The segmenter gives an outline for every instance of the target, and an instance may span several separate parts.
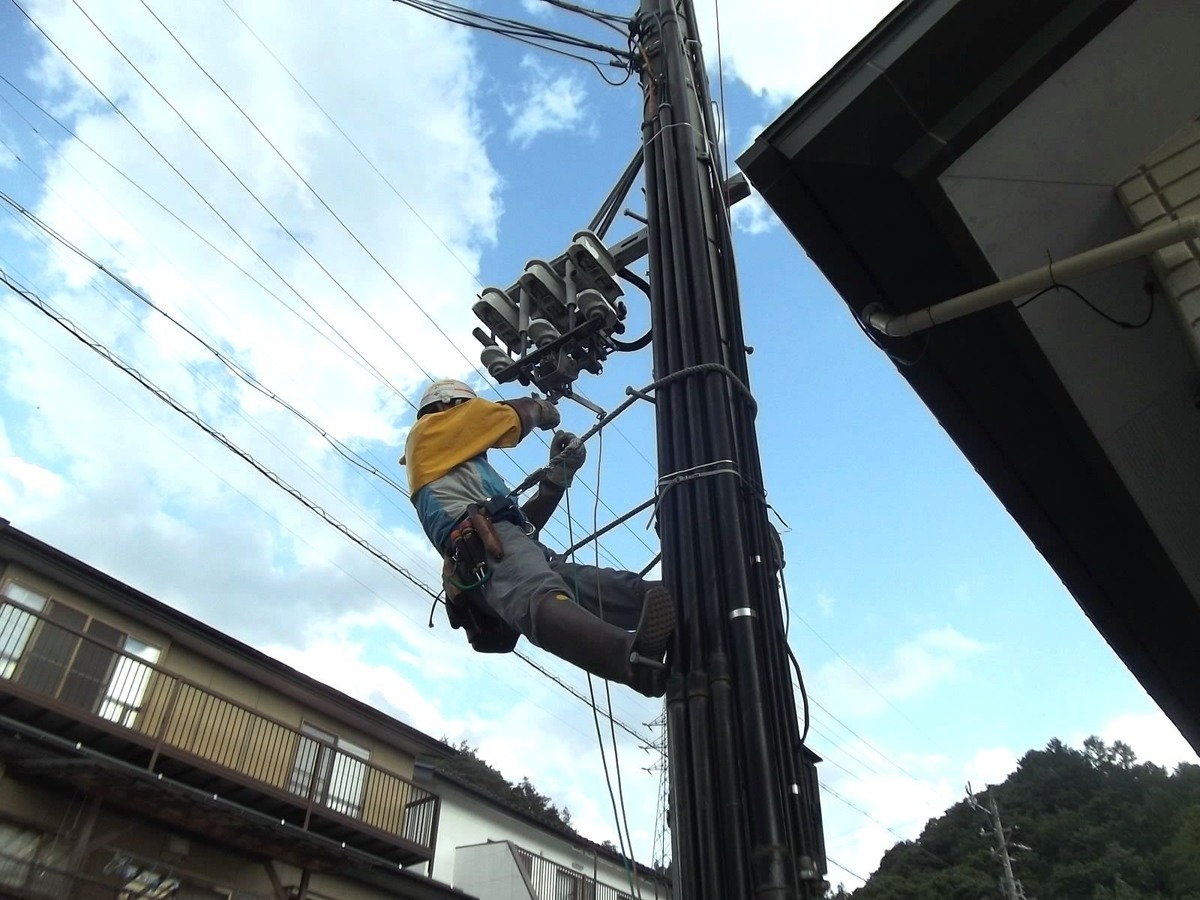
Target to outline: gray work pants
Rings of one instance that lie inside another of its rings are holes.
[[[514,524],[502,521],[493,523],[504,547],[503,560],[489,560],[490,578],[480,590],[487,605],[535,645],[539,645],[535,628],[538,607],[546,597],[564,592],[590,612],[611,624],[629,631],[636,629],[641,615],[646,590],[651,584],[635,573],[572,563],[556,559],[550,551]]]

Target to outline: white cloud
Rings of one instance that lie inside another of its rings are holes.
[[[810,679],[814,695],[826,706],[860,716],[873,715],[884,711],[890,702],[907,699],[928,691],[954,677],[968,660],[984,651],[985,645],[962,634],[951,626],[926,631],[915,638],[893,649],[890,660],[879,666],[853,665],[842,659],[830,661],[820,668]]]
[[[590,133],[587,121],[586,92],[582,80],[574,74],[555,74],[530,55],[521,61],[521,68],[526,74],[519,101],[505,104],[505,110],[513,120],[508,133],[509,139],[522,147],[527,147],[535,139],[545,134],[583,130]]]
[[[975,789],[982,789],[985,785],[1002,783],[1016,768],[1018,759],[1015,753],[1007,747],[978,748],[965,770],[967,780]]]
[[[1171,721],[1163,713],[1155,711],[1150,713],[1132,713],[1115,716],[1103,725],[1098,736],[1108,744],[1121,740],[1133,749],[1140,761],[1149,761],[1170,769],[1182,762],[1200,765],[1200,758]],[[1077,736],[1073,744],[1081,747],[1084,736]]]
[[[760,195],[756,192],[752,192],[750,196],[740,201],[732,207],[732,221],[735,228],[750,235],[758,235],[763,234],[771,230],[779,224],[779,220]]]
[[[818,592],[815,600],[818,609],[823,616],[827,618],[831,616],[836,605],[836,599],[830,595],[824,592]]]
[[[739,79],[774,106],[791,101],[808,88],[873,28],[896,4],[895,0],[846,0],[836,3],[797,3],[790,0],[742,0],[733,15],[728,8],[720,19],[720,43],[726,77]],[[715,5],[711,0],[699,0],[696,7],[708,65],[713,68],[717,62],[717,37]]]

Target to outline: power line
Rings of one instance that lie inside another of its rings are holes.
[[[138,0],[188,58],[234,107],[243,118],[266,143],[285,166],[305,187],[346,233],[423,316],[481,377],[488,378],[479,367],[466,357],[425,306],[421,304],[345,222],[323,197],[265,133],[245,110],[196,58],[173,32],[144,0]],[[416,360],[407,351],[357,300],[351,297],[356,306],[416,365]],[[165,98],[146,78],[142,72],[118,49],[122,56],[160,97]],[[116,50],[115,45],[92,19],[88,19]],[[202,143],[216,156],[215,151],[201,138]],[[171,106],[172,110],[187,124],[176,108]],[[426,370],[422,370],[432,381],[432,375]],[[199,138],[198,133],[188,125],[189,129]],[[279,220],[272,215],[273,219],[283,227]],[[249,188],[239,180],[249,193]],[[232,170],[226,165],[226,169],[232,174]],[[650,549],[643,539],[642,544]],[[77,0],[71,0],[77,6]],[[350,296],[343,287],[343,292]]]
[[[826,860],[854,878],[865,884],[868,879],[864,878],[826,854]]]
[[[846,658],[822,635],[803,617],[796,613],[795,617],[803,624],[842,662],[873,692],[916,730],[931,742],[937,744],[936,740],[901,710]]]
[[[442,20],[506,37],[530,46],[590,64],[605,82],[614,86],[623,85],[632,74],[632,56],[630,52],[517,20],[487,15],[472,9],[439,0],[393,0],[398,3],[429,14]],[[623,69],[627,77],[616,83],[605,76],[599,64],[593,59],[552,46],[553,42],[585,50],[607,53],[612,59],[606,65]]]
[[[276,215],[199,133],[174,105],[110,37],[76,0],[70,0],[101,36],[121,57],[153,92],[162,100],[188,130],[208,151],[272,220],[330,280],[379,330],[415,367],[432,381],[433,377],[395,338],[315,255]]]
[[[227,0],[221,0],[226,7],[256,41],[271,57],[353,149],[413,215],[455,260],[462,269],[482,288],[483,284],[476,273],[422,215],[395,185],[378,167],[296,76]]]
[[[372,373],[388,388],[415,410],[415,403],[410,399],[372,364],[367,360],[365,356],[302,295],[275,267],[271,265],[211,203],[181,171],[162,153],[115,103],[75,62],[41,27],[20,5],[16,0],[10,0],[25,17],[42,35],[109,105],[139,136],[162,161],[168,165],[172,170],[199,198],[234,234],[262,262],[332,331],[367,365]],[[199,135],[174,107],[141,72],[116,46],[91,18],[80,8],[84,15],[93,26],[110,45],[158,95],[172,110],[175,114],[220,163],[264,209],[286,232],[287,230],[262,202],[230,168],[220,156]],[[411,360],[411,356],[391,335],[384,332],[402,351]],[[605,555],[615,563],[622,565],[605,547]],[[312,254],[289,232],[296,243],[312,258]],[[504,455],[512,462],[516,464],[515,460],[509,452],[504,450]],[[517,468],[525,475],[525,470],[518,463]],[[335,280],[336,284],[346,293],[345,288]],[[4,79],[8,84],[16,89],[8,79]],[[328,273],[318,261],[318,266]],[[22,96],[28,98],[25,94],[17,89]],[[426,376],[430,377],[428,372],[424,372]],[[271,294],[278,299],[277,295]],[[351,297],[352,301],[358,303]]]
[[[49,318],[78,341],[128,376],[225,447],[330,525],[435,601],[440,599],[440,594],[317,504],[251,455],[243,450],[174,398],[74,323],[31,290],[16,282],[7,272],[0,270],[0,282]],[[518,651],[518,656],[536,671],[544,675],[579,699],[585,699],[577,691]],[[653,742],[610,715],[610,720],[644,744]]]
[[[212,354],[228,371],[245,384],[282,407],[314,431],[348,462],[361,470],[378,478],[406,498],[410,495],[405,487],[368,462],[301,411],[265,385],[243,366],[157,304],[147,295],[74,244],[2,190],[0,190],[0,200],[63,246],[115,282],[127,292],[182,331]]]
[[[486,383],[491,383],[490,377],[473,361],[468,358],[432,316],[392,274],[345,223],[237,102],[207,70],[144,0],[138,0],[204,75],[213,83],[271,148],[279,158],[305,186],[338,223],[446,340]],[[226,2],[227,7],[247,29],[338,131],[440,243],[482,287],[482,283],[441,237],[367,157],[355,143],[261,39]],[[636,533],[629,530],[644,546],[649,547]],[[629,442],[639,454],[646,458],[635,445]]]
[[[0,281],[55,322],[85,346],[115,366],[235,454],[247,462],[261,474],[357,544],[432,598],[437,599],[439,595],[405,568],[377,549],[262,463],[205,422],[200,416],[193,412],[90,336],[41,298],[11,279],[5,272],[0,271]]]
[[[192,191],[226,227],[340,339],[348,349],[354,352],[378,379],[411,406],[416,406],[393,384],[334,326],[269,262],[207,198],[158,148],[116,104],[41,27],[24,9],[17,0],[9,0],[77,72],[138,135],[144,142]],[[11,81],[4,79],[11,86]]]

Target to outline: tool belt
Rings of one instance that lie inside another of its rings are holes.
[[[491,577],[489,558],[499,560],[503,558],[503,545],[491,522],[491,516],[502,510],[495,500],[484,504],[468,506],[465,516],[451,531],[449,549],[443,568],[443,582],[446,589],[446,609],[451,628],[464,630],[473,649],[485,653],[504,653],[513,651],[520,634],[487,605],[482,594],[482,588]]]

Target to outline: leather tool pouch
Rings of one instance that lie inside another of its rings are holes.
[[[443,572],[448,620],[452,628],[464,630],[473,649],[483,653],[511,653],[519,639],[519,633],[489,607],[482,596],[482,587],[491,576],[488,565],[488,554],[499,560],[504,555],[499,538],[484,514],[472,505],[467,515],[452,532],[450,554],[445,561]],[[481,521],[486,528],[477,527]]]

